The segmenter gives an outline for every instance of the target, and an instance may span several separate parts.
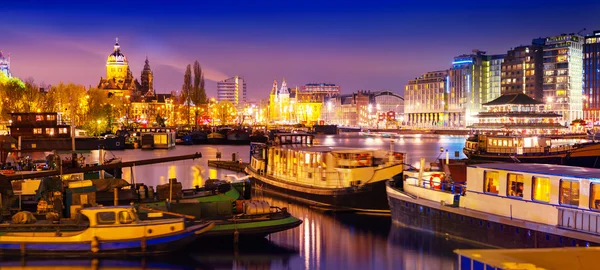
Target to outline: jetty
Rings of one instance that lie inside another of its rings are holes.
[[[248,163],[234,161],[216,160],[209,160],[208,162],[208,166],[211,167],[224,169],[236,172],[244,172],[245,168],[250,164]]]

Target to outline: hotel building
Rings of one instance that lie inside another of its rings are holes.
[[[431,127],[448,126],[450,120],[459,116],[448,114],[448,98],[447,87],[448,71],[432,71],[424,74],[412,80],[405,86],[404,99],[404,121],[406,125],[418,127]]]
[[[516,94],[523,93],[534,99],[541,101],[543,100],[543,47],[545,43],[545,39],[536,39],[529,45],[516,47],[508,51],[506,56],[502,65],[501,84],[501,94]]]
[[[563,115],[564,120],[567,124],[576,119],[581,119],[583,116],[583,98],[582,94],[583,88],[583,37],[576,34],[563,34],[558,36],[548,37],[544,48],[544,82],[543,86],[544,98],[547,105],[547,110]]]
[[[583,111],[584,109],[584,118],[594,122],[600,121],[600,31],[594,31],[593,34],[585,37],[585,42],[583,51],[584,67],[584,96],[583,100],[584,104]]]

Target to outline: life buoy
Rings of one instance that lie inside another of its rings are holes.
[[[436,189],[440,189],[441,187],[441,181],[443,181],[443,175],[441,174],[432,174],[430,178],[430,188]]]

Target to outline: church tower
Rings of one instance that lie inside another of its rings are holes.
[[[129,69],[128,64],[127,58],[121,53],[119,42],[118,44],[118,37],[114,46],[113,52],[108,56],[106,66],[106,79],[110,80],[115,79],[118,83],[119,81],[123,82],[127,77]]]
[[[145,64],[143,70],[141,74],[141,94],[147,96],[154,96],[153,81],[153,73],[150,67],[148,58],[146,56]]]
[[[0,51],[0,73],[2,73],[8,77],[9,78],[11,78],[10,67],[10,53],[8,57],[9,58],[5,58],[2,53],[2,51]]]

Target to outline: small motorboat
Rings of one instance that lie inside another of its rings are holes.
[[[50,220],[36,221],[34,216],[29,212],[20,212],[13,216],[13,222],[8,224],[0,224],[0,253],[8,254],[33,255],[71,255],[98,256],[116,254],[141,255],[175,251],[192,242],[201,234],[212,229],[214,223],[200,222],[191,225],[183,218],[168,218],[156,220],[139,220],[135,207],[129,206],[113,206],[109,207],[95,207],[83,208],[78,216],[72,219],[61,219],[57,225]]]

